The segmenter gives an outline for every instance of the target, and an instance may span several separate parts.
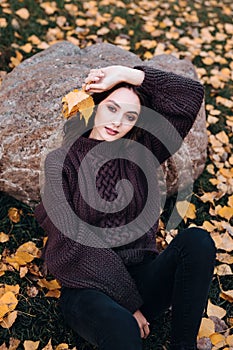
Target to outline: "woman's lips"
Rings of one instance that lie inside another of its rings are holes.
[[[108,134],[113,136],[119,133],[119,132],[110,128],[106,127],[105,126],[106,131]]]

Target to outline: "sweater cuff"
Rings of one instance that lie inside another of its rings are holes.
[[[144,79],[140,86],[137,87],[147,94],[153,94],[157,92],[157,87],[155,74],[155,68],[143,66],[135,66],[134,69],[137,69],[142,71],[146,74],[145,75]]]

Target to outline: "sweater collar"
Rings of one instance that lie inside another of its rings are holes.
[[[78,137],[78,138],[71,147],[72,149],[73,147],[77,150],[79,150],[85,154],[95,147],[97,147],[96,149],[96,153],[102,155],[108,155],[114,156],[118,154],[119,154],[120,149],[122,146],[123,148],[126,141],[125,139],[120,139],[112,141],[96,140],[98,139],[89,138],[89,131],[87,134],[87,132],[82,135]]]

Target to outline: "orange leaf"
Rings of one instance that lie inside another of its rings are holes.
[[[15,223],[18,223],[20,221],[20,217],[22,213],[22,210],[20,210],[16,208],[11,207],[8,211],[8,216],[11,221]]]
[[[225,291],[221,290],[220,295],[220,297],[224,299],[225,300],[226,300],[231,303],[233,303],[233,290],[231,290]]]
[[[15,14],[21,18],[22,19],[27,20],[30,16],[30,15],[29,11],[25,8],[22,8],[20,9],[16,11],[15,10]]]
[[[13,292],[7,291],[0,299],[0,318],[1,318],[7,313],[14,310],[18,303],[18,301]]]
[[[208,317],[213,316],[215,316],[221,319],[226,315],[226,310],[225,310],[222,308],[216,305],[212,304],[210,300],[208,300],[207,313]]]
[[[47,281],[47,280],[43,278],[38,281],[38,285],[43,288],[47,288],[49,290],[55,290],[60,288],[60,285],[57,280],[53,279],[55,280]]]
[[[218,211],[217,214],[224,218],[227,218],[225,219],[230,220],[233,216],[233,207],[223,206],[225,207],[221,207]]]
[[[42,350],[53,350],[51,343],[51,338],[48,343]]]
[[[27,350],[37,350],[37,349],[39,345],[40,341],[34,341],[36,342],[29,340],[25,340],[23,344],[24,345],[24,349]]]
[[[5,234],[4,232],[0,232],[0,243],[4,243],[8,241],[9,241],[9,235]]]
[[[209,338],[211,334],[215,333],[215,326],[214,322],[211,319],[203,318],[202,319],[198,335],[199,337],[200,338],[205,337]]]
[[[7,25],[7,21],[6,18],[0,18],[0,28],[4,28],[7,27],[8,23]]]
[[[93,111],[94,105],[94,101],[92,97],[88,94],[82,90],[75,89],[62,98],[63,106],[63,114],[65,118],[68,118],[74,115],[78,112],[80,112],[80,117],[84,117],[85,123],[87,125],[89,119]]]
[[[7,328],[8,329],[12,326],[15,321],[17,317],[17,311],[14,311],[10,312],[7,316],[6,315],[3,319],[0,323],[0,324],[3,328]]]

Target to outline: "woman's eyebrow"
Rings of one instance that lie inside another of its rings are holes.
[[[120,105],[119,105],[113,100],[109,100],[106,102],[110,102],[113,103],[116,107],[121,108]],[[128,111],[128,113],[132,113],[138,116],[140,115],[135,111]]]

